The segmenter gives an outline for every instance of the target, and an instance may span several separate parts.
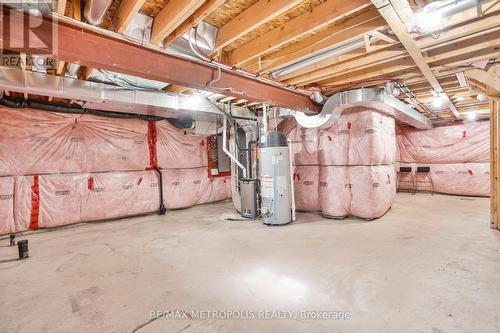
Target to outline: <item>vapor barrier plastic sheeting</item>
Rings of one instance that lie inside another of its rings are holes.
[[[319,173],[320,167],[316,165],[317,166],[294,166],[293,181],[294,179],[294,189],[296,209],[300,211],[320,211],[321,209],[319,202]]]
[[[381,113],[363,108],[354,108],[344,111],[340,118],[327,129],[320,129],[314,128],[310,129],[304,128],[297,124],[294,119],[288,119],[280,123],[279,128],[287,137],[291,143],[293,163],[297,165],[372,165],[393,164],[396,158],[396,146],[395,123],[394,119]]]
[[[381,217],[388,211],[394,202],[396,194],[396,181],[393,165],[381,165],[379,166],[322,166],[320,170],[320,203],[322,214],[327,217],[340,218],[350,215],[356,216],[365,219],[372,219]]]
[[[126,172],[117,172],[45,175],[39,176],[39,192],[40,204],[38,222],[38,227],[42,228],[66,225],[80,222],[118,218],[158,211],[160,202],[158,174],[154,171],[130,171]],[[164,203],[168,209],[186,208],[194,205],[223,200],[230,197],[229,178],[208,179],[206,168],[195,168],[191,169],[163,170],[164,184]],[[3,191],[4,185],[7,189],[10,183],[15,189],[13,199],[16,207],[15,218],[0,220],[0,233],[18,232],[29,229],[33,210],[33,194],[34,176],[20,176],[15,178],[5,177],[0,178],[0,189],[3,193],[11,190]],[[14,212],[12,203],[0,201],[0,217],[8,216]]]
[[[147,122],[136,119],[122,119],[108,118],[89,115],[68,114],[40,111],[31,109],[13,109],[0,106],[1,115],[0,120],[0,176],[11,175],[39,174],[136,170],[143,170],[149,165],[148,144],[147,135],[148,129]]]
[[[230,178],[213,178],[211,179],[207,177],[207,167],[202,168],[182,169],[174,169],[162,170],[164,181],[164,196],[167,209],[171,209],[184,208],[196,205],[222,200],[230,197]]]
[[[490,159],[489,154],[490,145],[489,136],[489,122],[485,121],[479,121],[477,122],[469,122],[464,124],[438,127],[428,130],[419,130],[408,128],[402,128],[398,129],[397,138],[399,154],[399,161],[403,163],[426,163],[443,164],[454,163],[489,162]]]
[[[158,160],[158,166],[161,168],[183,168],[206,167],[208,164],[208,156],[206,144],[204,136],[187,135],[183,129],[177,129],[167,121],[156,121],[157,142],[156,145]]]
[[[396,181],[393,163],[396,157],[396,140],[394,119],[386,115],[364,108],[354,108],[344,111],[339,120],[327,129],[308,129],[300,127],[292,118],[280,123],[279,128],[286,134],[292,145],[294,168],[293,177],[294,181],[296,208],[303,211],[321,211],[324,216],[338,218],[351,215],[367,219],[373,219],[382,216],[394,202],[396,190]]]
[[[369,110],[356,108],[344,111],[341,117],[329,128],[320,132],[319,151],[319,160],[321,165],[374,165],[391,164],[395,162],[396,152],[395,123],[393,118],[377,112]]]
[[[15,232],[14,211],[14,178],[10,177],[0,177],[0,234],[4,234],[8,233]]]
[[[401,163],[400,167],[412,167],[413,173],[399,173],[398,178],[398,189],[403,190],[410,190],[416,187],[418,191],[432,191],[440,193],[456,195],[477,196],[484,196],[486,197],[490,195],[490,167],[489,163],[464,163],[442,164],[433,164]],[[430,173],[416,173],[417,166],[426,166],[430,167]]]

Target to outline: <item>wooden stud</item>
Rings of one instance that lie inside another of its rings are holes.
[[[500,103],[498,99],[492,98],[490,101],[490,178],[491,182],[490,195],[490,225],[492,229],[499,230],[500,228],[500,206],[499,208],[500,192],[499,175],[500,167],[499,163],[500,159],[499,155],[500,151],[498,148],[500,141],[499,117],[500,109]]]

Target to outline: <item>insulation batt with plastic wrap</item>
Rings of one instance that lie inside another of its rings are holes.
[[[160,203],[159,176],[152,166],[157,165],[162,171],[164,203],[167,209],[183,208],[230,198],[230,178],[208,178],[206,137],[189,135],[171,125],[168,121],[149,122],[138,119],[117,119],[84,114],[68,114],[26,109],[14,109],[0,107],[0,215],[0,234],[24,231],[30,229],[58,226],[87,221],[94,221],[143,214],[158,211]]]
[[[410,128],[398,128],[397,137],[399,156],[398,167],[412,167],[412,173],[398,173],[398,188],[404,191],[415,187],[415,183],[418,183],[417,191],[432,191],[445,194],[479,196],[490,196],[490,160],[489,121],[478,121],[461,124],[438,127],[428,130],[418,130]],[[418,166],[430,167],[430,173],[415,173]]]
[[[296,209],[307,211],[320,211],[326,217],[340,218],[351,215],[366,219],[378,218],[385,214],[395,201],[396,182],[393,164],[396,156],[395,123],[393,118],[365,108],[354,108],[344,111],[340,118],[327,129],[309,129],[300,127],[292,118],[280,123],[279,129],[286,134],[291,143],[292,156],[294,167],[294,181]]]

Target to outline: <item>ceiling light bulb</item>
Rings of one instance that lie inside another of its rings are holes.
[[[477,116],[476,112],[469,112],[467,115],[467,119],[470,120],[475,120]]]
[[[434,91],[433,93],[434,97],[433,97],[431,102],[433,107],[435,108],[439,108],[443,106],[444,104],[448,99],[447,95],[443,92],[438,92]]]
[[[486,96],[485,95],[480,93],[481,94],[477,94],[476,98],[478,98],[476,99],[480,101],[484,101],[486,100]]]
[[[410,24],[408,28],[409,32],[418,32],[422,34],[433,32],[439,30],[443,27],[443,17],[438,9],[442,6],[442,1],[434,1],[425,6],[423,10],[415,14],[413,21]]]
[[[435,96],[432,100],[432,106],[436,108],[437,108],[441,107],[444,103],[444,100],[439,96]]]
[[[458,96],[456,100],[459,101],[464,101],[465,99],[465,97],[463,96]]]

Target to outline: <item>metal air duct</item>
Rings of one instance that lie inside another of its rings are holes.
[[[384,89],[376,88],[362,88],[353,90],[340,92],[328,98],[320,113],[316,115],[307,115],[302,112],[291,112],[296,120],[302,127],[311,128],[319,127],[324,128],[330,126],[333,122],[337,121],[344,110],[354,107],[365,107],[391,116],[400,121],[420,129],[428,129],[432,127],[431,121],[412,107],[389,94]]]
[[[133,90],[107,84],[81,80],[33,72],[24,72],[18,69],[0,66],[0,89],[16,92],[70,99],[80,101],[83,108],[137,114],[150,115],[173,118],[196,112],[196,119],[211,121],[216,121],[217,116],[221,115],[221,110],[202,96],[173,94],[162,92],[157,92]]]
[[[84,9],[84,16],[87,22],[92,25],[96,26],[100,25],[103,21],[107,11],[112,4],[113,0],[87,0]]]

